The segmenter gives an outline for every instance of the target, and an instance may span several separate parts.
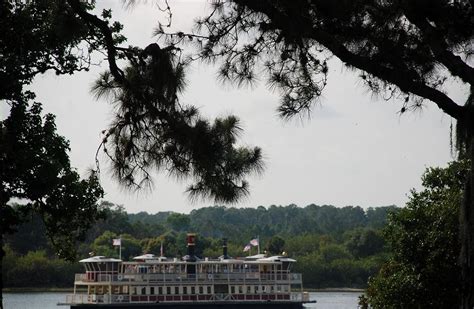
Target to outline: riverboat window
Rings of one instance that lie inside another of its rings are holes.
[[[179,294],[179,287],[175,287],[174,292],[174,294]]]
[[[155,288],[154,287],[150,287],[150,295],[154,295],[155,293]]]
[[[199,294],[204,294],[204,288],[205,287],[201,286],[199,288]]]
[[[163,288],[162,287],[158,287],[158,293],[159,295],[163,294]]]
[[[231,286],[231,294],[235,294],[235,286]]]
[[[238,292],[239,294],[243,294],[243,286],[238,286]]]
[[[259,286],[257,285],[255,286],[254,287],[254,292],[257,293],[258,293],[259,289]]]
[[[183,294],[187,294],[187,288],[185,285],[183,288]]]
[[[136,295],[137,294],[137,290],[136,287],[132,287],[131,289],[131,293],[132,295]]]
[[[196,294],[195,289],[195,288],[193,285],[191,288],[191,294]]]
[[[146,287],[142,287],[141,291],[141,295],[146,295],[147,294],[146,291]]]
[[[166,292],[166,294],[170,295],[171,293],[171,287],[167,287]]]
[[[207,294],[212,294],[212,291],[211,286],[207,286]]]
[[[252,286],[247,286],[247,292],[248,294],[252,293]]]

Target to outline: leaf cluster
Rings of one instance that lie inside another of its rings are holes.
[[[54,71],[57,75],[70,74],[80,71],[87,71],[93,62],[91,56],[94,51],[102,51],[104,47],[102,34],[90,27],[74,12],[66,1],[37,0],[33,1],[19,1],[7,0],[0,3],[0,62],[0,100],[19,100],[25,93],[24,86],[30,84],[35,76],[50,70]],[[114,23],[111,27],[117,43],[122,42],[125,38],[118,33],[122,28],[119,23]],[[94,7],[92,3],[86,1],[82,3],[83,10],[90,10]]]
[[[368,295],[369,302],[375,308],[424,307],[453,308],[459,305],[459,298],[461,278],[461,271],[458,259],[460,248],[458,220],[463,188],[468,169],[468,162],[451,162],[447,168],[429,168],[422,178],[424,188],[421,192],[413,191],[407,206],[389,217],[388,225],[385,229],[385,238],[393,255],[389,263],[384,266],[378,275],[369,282]]]
[[[40,103],[35,103],[30,107],[25,103],[12,103],[10,116],[0,123],[0,157],[1,201],[0,208],[2,216],[1,234],[14,231],[15,226],[33,213],[39,213],[46,226],[46,232],[60,256],[70,259],[74,258],[76,241],[84,238],[87,230],[97,218],[101,216],[101,212],[97,205],[97,200],[103,196],[103,191],[94,173],[87,179],[81,180],[77,172],[71,168],[68,155],[69,147],[67,140],[56,132],[56,127],[53,116],[49,114],[43,117],[41,113],[42,109]],[[10,204],[13,198],[21,202],[18,206]]]
[[[283,117],[290,117],[301,112],[309,111],[321,95],[328,78],[328,59],[334,54],[350,68],[358,69],[363,83],[372,91],[388,100],[394,98],[402,102],[401,113],[421,107],[424,99],[429,99],[453,117],[460,120],[460,110],[456,103],[443,93],[442,86],[448,77],[455,77],[472,86],[474,82],[469,60],[474,51],[473,40],[473,23],[474,9],[471,1],[423,0],[412,1],[396,0],[348,1],[306,0],[288,1],[278,0],[255,1],[247,0],[225,1],[213,2],[214,7],[211,13],[196,21],[196,31],[191,34],[158,32],[166,37],[171,44],[190,43],[198,48],[198,58],[220,63],[220,76],[239,85],[254,82],[265,70],[268,83],[282,92],[282,100],[278,109]]]
[[[152,44],[143,50],[136,48],[128,51],[129,65],[125,68],[123,78],[111,72],[104,72],[92,89],[97,97],[107,97],[116,105],[116,117],[110,128],[104,131],[103,150],[113,163],[112,168],[117,178],[128,187],[139,188],[150,186],[152,182],[151,171],[164,170],[178,179],[189,177],[194,178],[194,183],[187,188],[191,198],[211,198],[219,202],[234,202],[248,193],[248,184],[244,179],[249,173],[261,173],[263,166],[260,148],[249,148],[236,145],[241,129],[238,118],[231,116],[216,119],[213,123],[201,117],[197,109],[191,106],[185,106],[180,103],[178,97],[185,84],[184,74],[185,64],[179,60],[179,53],[174,48],[162,49],[156,44]]]

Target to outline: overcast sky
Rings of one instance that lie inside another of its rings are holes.
[[[314,108],[311,119],[286,122],[278,118],[276,111],[279,101],[278,94],[270,92],[263,81],[253,88],[236,89],[230,85],[222,85],[216,81],[216,69],[203,64],[193,66],[187,74],[188,85],[181,102],[198,106],[202,114],[211,117],[235,114],[241,119],[244,130],[241,144],[262,147],[266,165],[263,176],[249,178],[251,196],[234,207],[249,207],[296,204],[303,207],[309,204],[356,205],[367,207],[395,204],[403,207],[411,188],[420,188],[420,177],[427,166],[443,166],[451,159],[449,137],[450,118],[444,115],[434,104],[427,101],[422,111],[401,116],[397,113],[400,108],[399,102],[389,102],[373,97],[362,84],[354,72],[347,70],[339,61],[333,61],[330,69],[329,82],[319,105]],[[95,153],[100,141],[100,132],[111,122],[112,106],[104,101],[95,101],[90,92],[91,84],[106,67],[105,61],[102,67],[93,68],[90,72],[58,77],[48,74],[37,78],[32,86],[45,110],[55,114],[59,132],[70,140],[72,150],[70,155],[72,164],[85,176],[86,170],[94,166]],[[146,211],[152,213],[169,210],[188,213],[194,208],[213,205],[212,201],[191,203],[185,193],[187,182],[178,182],[163,175],[157,175],[153,192],[131,193],[119,186],[107,172],[107,160],[101,160],[102,175],[101,180],[106,193],[105,199],[124,206],[128,212]],[[152,1],[138,5],[132,10],[123,8],[118,0],[98,1],[101,8],[113,7],[113,16],[125,25],[124,32],[129,44],[144,47],[155,40],[152,36],[153,28],[161,15]],[[173,11],[173,28],[189,30],[194,17],[206,14],[207,1],[182,1],[172,0],[171,4]],[[464,102],[468,92],[457,84],[448,84],[449,95],[458,102]],[[7,115],[7,108],[2,104],[2,117]]]

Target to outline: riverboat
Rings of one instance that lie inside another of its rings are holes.
[[[127,262],[119,259],[96,256],[81,260],[85,267],[85,273],[75,275],[74,294],[66,295],[66,302],[58,304],[69,306],[73,309],[100,308],[208,308],[279,308],[284,309],[302,308],[304,303],[310,302],[308,293],[304,292],[301,273],[291,273],[291,267],[296,261],[285,256],[275,256],[267,257],[262,254],[235,259],[228,256],[226,239],[223,243],[223,256],[214,259],[208,258],[200,259],[194,255],[195,241],[195,234],[187,234],[188,253],[183,259],[160,257],[149,254],[136,257]]]

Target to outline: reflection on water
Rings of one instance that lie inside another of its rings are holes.
[[[70,309],[66,306],[57,307],[57,303],[65,300],[65,296],[69,293],[55,293],[51,292],[45,293],[42,292],[38,293],[4,293],[4,305],[5,309],[27,309],[31,308],[38,309]]]
[[[4,301],[5,309],[67,309],[70,307],[64,306],[60,307],[56,305],[58,302],[65,301],[65,298],[68,293],[4,293]],[[307,304],[306,308],[331,309],[353,309],[357,308],[358,296],[361,294],[358,292],[310,292],[310,299],[318,302],[314,304]]]
[[[307,304],[306,306],[307,308],[330,309],[354,309],[358,308],[358,297],[362,294],[359,292],[315,292],[310,294],[310,299],[318,302],[314,304]]]

